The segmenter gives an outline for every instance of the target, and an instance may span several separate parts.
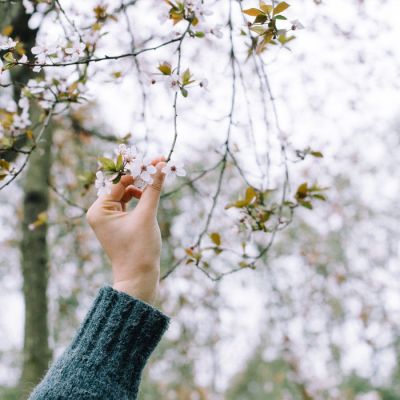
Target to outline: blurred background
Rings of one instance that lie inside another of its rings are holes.
[[[57,67],[43,67],[40,73],[21,65],[1,72],[0,109],[4,128],[4,116],[33,82],[44,82],[56,93],[54,107],[50,108],[43,93],[28,89],[32,126],[16,136],[0,130],[0,158],[10,164],[0,183],[0,399],[22,399],[69,342],[100,287],[111,283],[110,267],[83,215],[97,195],[93,184],[99,156],[112,154],[119,143],[133,144],[148,155],[169,154],[184,162],[188,177],[166,183],[161,204],[159,220],[163,236],[162,281],[157,306],[172,318],[171,326],[147,366],[141,385],[140,399],[204,400],[325,399],[388,400],[400,399],[400,211],[398,197],[400,190],[400,100],[399,91],[400,33],[398,0],[293,0],[283,14],[288,20],[277,21],[288,31],[262,51],[252,51],[258,34],[248,29],[255,17],[241,11],[261,5],[254,0],[205,0],[202,5],[207,11],[190,36],[185,18],[174,25],[168,18],[171,3],[156,0],[60,1],[0,1],[0,25],[2,36],[17,39],[24,45],[16,50],[34,60],[30,48],[74,41],[86,43],[82,60],[130,54],[184,36],[182,40],[139,55]],[[174,91],[157,66],[167,62],[181,73],[189,68],[195,82],[187,87],[188,97]],[[25,151],[40,133],[40,142],[28,157]],[[291,31],[296,19],[306,28]]]

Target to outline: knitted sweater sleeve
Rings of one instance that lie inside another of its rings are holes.
[[[113,400],[131,400],[136,399],[143,368],[168,326],[170,318],[154,307],[125,293],[118,291],[109,286],[100,289],[95,300],[69,346],[60,357],[47,372],[43,379],[30,395],[29,400],[92,400],[96,399]]]

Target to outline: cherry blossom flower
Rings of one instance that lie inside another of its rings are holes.
[[[52,55],[56,54],[59,50],[59,46],[54,45],[48,46],[41,45],[37,45],[37,46],[32,47],[31,52],[35,55],[36,61],[39,64],[44,64],[46,63],[46,59]],[[40,72],[41,68],[41,66],[36,66],[33,68],[33,72]]]
[[[20,63],[28,63],[28,59],[25,53],[24,55],[23,53],[22,57],[17,61]]]
[[[144,180],[139,177],[137,177],[136,179],[135,177],[133,184],[136,188],[141,189],[142,189],[146,186],[146,182]]]
[[[39,45],[32,47],[31,52],[35,55],[36,61],[40,64],[42,64],[46,62],[46,58],[51,55],[55,53],[57,49],[55,46],[50,46]]]
[[[213,14],[213,12],[205,7],[202,0],[186,0],[185,3],[186,6],[189,11],[194,12],[198,19],[201,19],[205,17]]]
[[[220,39],[223,37],[223,33],[222,31],[223,25],[221,24],[217,24],[212,28],[208,28],[206,29],[206,33],[209,33],[215,36],[219,39]]]
[[[23,0],[22,3],[25,9],[25,12],[28,14],[32,14],[34,12],[34,8],[33,3],[29,0]]]
[[[8,50],[15,47],[16,46],[18,42],[9,37],[8,37],[1,35],[0,36],[0,50]]]
[[[66,58],[70,61],[74,62],[76,61],[84,55],[84,51],[86,47],[86,45],[78,40],[74,40],[70,47],[65,48],[65,53],[69,55],[70,56]]]
[[[95,186],[97,189],[97,195],[99,196],[105,194],[110,194],[111,192],[112,182],[106,178],[103,172],[101,171],[97,171],[96,173],[96,177]]]
[[[167,88],[171,88],[176,92],[180,89],[179,75],[175,73],[173,73],[169,75],[164,76],[166,77]]]
[[[123,161],[129,165],[133,163],[136,158],[137,158],[138,154],[137,150],[135,146],[131,146],[129,147],[125,144],[120,144],[116,150],[115,151],[117,155],[122,155],[123,159]]]
[[[2,60],[0,58],[0,84],[5,84],[6,80],[6,76],[5,71],[3,68],[3,64],[4,65]]]
[[[167,165],[162,168],[162,172],[165,174],[167,178],[173,179],[177,176],[182,177],[186,176],[186,172],[184,168],[184,164],[181,162],[177,162],[173,160],[170,160],[167,164]]]
[[[18,106],[21,110],[21,114],[15,114],[13,117],[13,122],[10,128],[11,132],[13,132],[26,129],[31,123],[29,115],[29,108],[30,106],[28,98],[24,96],[22,96],[18,102]],[[16,112],[16,110],[13,111]]]
[[[30,79],[27,83],[27,85],[26,86],[31,94],[39,94],[45,91],[46,85],[47,84],[43,81],[38,81],[34,79]]]
[[[291,20],[292,28],[290,29],[295,30],[300,30],[305,29],[305,28],[302,23],[298,20],[297,19],[292,21]]]
[[[156,172],[156,168],[152,165],[150,160],[146,158],[143,159],[142,157],[138,156],[131,164],[127,166],[127,167],[131,174],[135,178],[139,178],[147,184],[152,184],[153,180],[152,175]]]
[[[204,79],[201,81],[200,80],[199,86],[205,89],[207,89],[208,85],[208,81],[206,78]]]
[[[99,39],[100,39],[100,34],[98,30],[96,30],[90,29],[92,30],[85,31],[82,35],[82,42],[86,44],[88,46],[94,46]]]
[[[170,14],[169,10],[163,10],[157,17],[160,23],[163,24],[170,18]]]

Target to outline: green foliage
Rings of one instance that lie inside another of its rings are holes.
[[[286,16],[280,14],[287,10],[291,6],[285,2],[278,3],[274,8],[272,4],[267,4],[261,1],[260,2],[260,8],[251,8],[243,10],[243,13],[254,18],[253,22],[249,24],[250,31],[255,32],[258,36],[252,39],[248,54],[250,55],[254,52],[257,54],[261,54],[267,49],[268,45],[275,45],[279,44],[283,46],[295,39],[295,36],[287,36],[288,29],[280,29],[277,25],[277,21],[285,21],[287,20]]]
[[[19,389],[15,387],[6,387],[0,386],[0,399],[3,400],[19,400],[21,399],[20,395],[21,396]]]

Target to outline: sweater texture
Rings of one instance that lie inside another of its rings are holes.
[[[137,397],[142,371],[148,359],[168,327],[170,318],[157,309],[148,304],[125,293],[107,286],[100,289],[97,296],[69,346],[47,372],[43,379],[30,395],[28,400],[92,400],[96,399],[113,400],[133,400]]]

